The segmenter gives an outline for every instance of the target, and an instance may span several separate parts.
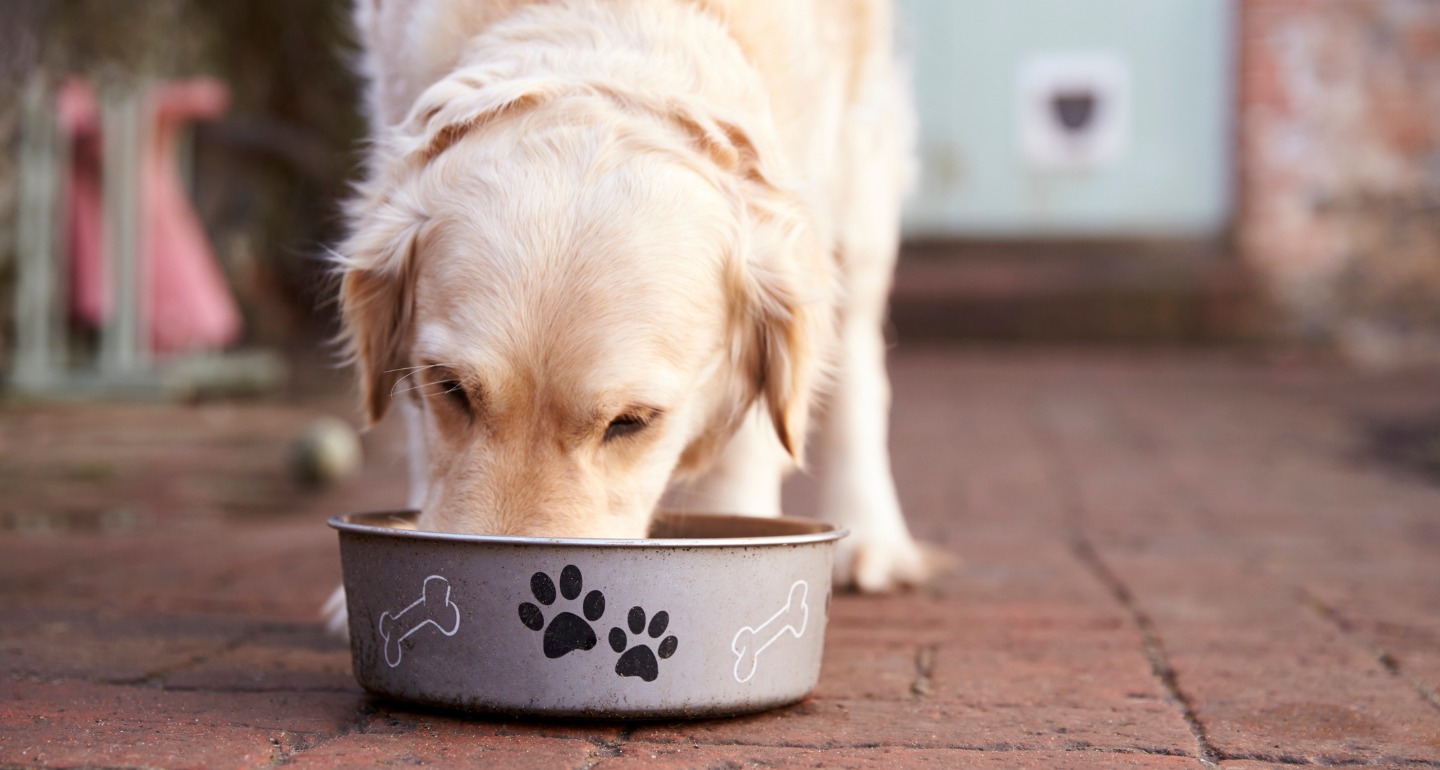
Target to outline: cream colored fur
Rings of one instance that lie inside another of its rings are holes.
[[[395,404],[409,421],[412,461],[411,505],[421,510],[420,528],[458,532],[585,537],[642,537],[656,507],[775,515],[782,477],[804,455],[813,410],[824,515],[853,529],[836,570],[841,581],[874,592],[922,579],[925,564],[900,515],[886,449],[889,401],[881,327],[898,240],[899,204],[909,171],[909,107],[890,52],[890,8],[881,0],[359,0],[357,11],[374,137],[365,178],[349,211],[353,234],[340,248],[342,315],[371,421]]]

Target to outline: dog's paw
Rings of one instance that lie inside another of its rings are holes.
[[[321,613],[327,632],[331,635],[348,641],[348,614],[345,590],[343,585],[336,589],[322,607]]]
[[[852,532],[851,536],[844,539],[838,544],[834,573],[836,587],[853,589],[865,593],[881,593],[922,585],[938,574],[954,567],[956,559],[952,556],[927,545],[916,542],[907,532],[886,535]]]

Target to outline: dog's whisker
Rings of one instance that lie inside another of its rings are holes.
[[[395,396],[408,391],[396,391],[396,387],[410,377],[422,371],[433,368],[442,367],[450,367],[453,365],[446,363],[436,363],[427,365],[404,367],[389,370],[385,373],[391,373],[410,370],[407,374],[397,379],[390,394],[392,398]]]
[[[426,397],[445,396],[462,390],[462,386],[457,385],[447,390],[426,394],[423,396]]]
[[[407,377],[424,370],[432,368],[448,366],[448,364],[436,363],[437,364],[420,365],[416,366],[400,367],[395,369],[387,370],[386,373],[392,373],[404,371],[408,372],[405,376]]]
[[[410,375],[418,371],[431,368],[442,367],[454,367],[452,363],[441,362],[423,365],[408,366],[385,370],[385,373],[392,373],[404,371],[409,371]]]
[[[431,383],[424,383],[400,390],[392,390],[390,395],[393,399],[396,396],[416,390],[426,388],[431,386]]]

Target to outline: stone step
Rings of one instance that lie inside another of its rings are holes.
[[[1203,344],[1242,341],[1253,336],[1255,308],[1244,273],[1222,243],[1206,241],[1093,241],[981,242],[964,241],[907,244],[898,263],[890,320],[901,338],[995,341],[1165,343]]]

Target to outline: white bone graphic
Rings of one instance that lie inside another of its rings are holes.
[[[739,630],[732,641],[732,651],[738,656],[733,673],[738,682],[747,682],[754,676],[760,654],[788,632],[797,638],[802,636],[807,626],[809,609],[806,601],[808,594],[808,584],[804,580],[795,582],[791,587],[785,606],[757,628],[744,627]]]
[[[403,659],[402,641],[428,625],[432,625],[448,638],[459,632],[460,614],[458,607],[450,601],[450,586],[446,578],[434,574],[426,578],[423,584],[420,598],[397,613],[383,612],[379,621],[379,633],[385,644],[384,654],[387,664],[392,668],[397,667]]]

